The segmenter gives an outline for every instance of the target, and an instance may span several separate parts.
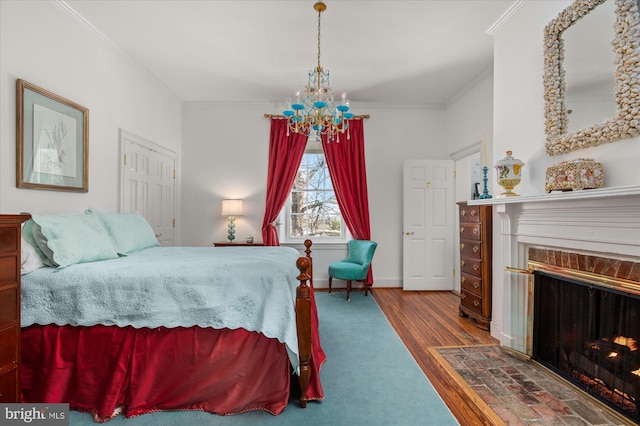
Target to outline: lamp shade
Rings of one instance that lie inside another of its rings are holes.
[[[243,201],[240,199],[226,199],[222,201],[222,216],[243,216]]]

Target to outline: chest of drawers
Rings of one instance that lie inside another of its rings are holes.
[[[29,219],[29,215],[0,215],[0,403],[12,403],[19,402],[20,395],[19,386],[20,340],[20,280],[21,258],[21,223]]]
[[[465,202],[459,202],[460,268],[461,302],[459,308],[460,315],[472,319],[478,327],[488,330],[491,321],[492,267],[492,206],[470,206]]]

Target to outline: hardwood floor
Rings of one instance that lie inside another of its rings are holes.
[[[465,390],[465,384],[457,380],[438,360],[438,353],[430,348],[446,346],[496,345],[500,343],[486,331],[480,329],[467,319],[458,316],[459,297],[451,292],[404,292],[400,289],[374,289],[373,295],[379,306],[410,352],[461,425],[497,425],[505,423],[478,398],[471,398]]]

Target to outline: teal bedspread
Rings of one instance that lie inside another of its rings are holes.
[[[295,264],[300,252],[292,248],[282,247],[240,247],[236,248],[192,247],[154,247],[117,259],[73,265],[63,269],[42,268],[22,276],[21,326],[53,324],[79,326],[106,325],[142,327],[189,327],[194,326],[236,329],[241,328],[262,333],[285,344],[294,369],[298,369],[298,350],[295,317],[295,292],[299,282],[295,279],[299,273]]]

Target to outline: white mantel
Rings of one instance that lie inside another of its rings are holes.
[[[527,276],[503,271],[505,266],[526,269],[528,261],[528,248],[535,247],[561,249],[579,253],[603,255],[607,257],[636,260],[640,260],[640,186],[631,186],[578,191],[469,201],[469,205],[494,205],[494,214],[493,292],[493,308],[491,328],[492,335],[500,340],[503,345],[527,354],[526,339],[526,309],[530,289]]]
[[[623,186],[625,187],[605,188],[586,190],[582,190],[563,192],[556,192],[533,195],[496,198],[472,200],[467,203],[470,205],[488,205],[515,204],[535,202],[564,201],[570,200],[593,199],[600,199],[612,197],[629,197],[640,196],[640,186]]]

